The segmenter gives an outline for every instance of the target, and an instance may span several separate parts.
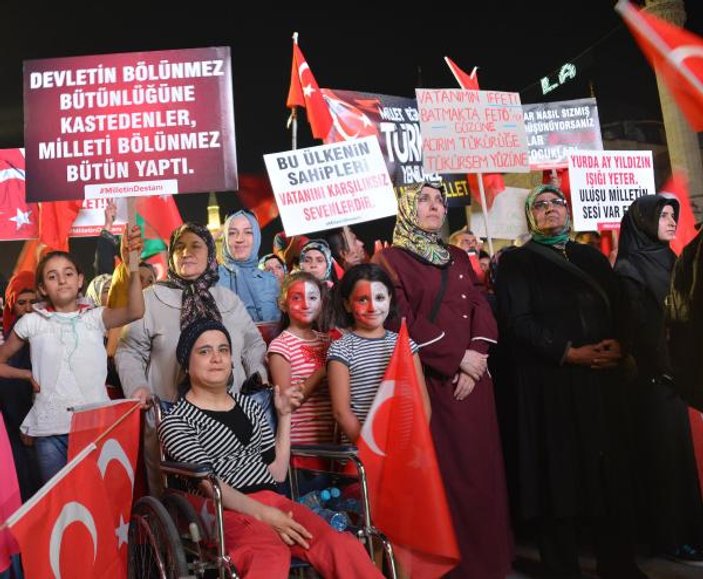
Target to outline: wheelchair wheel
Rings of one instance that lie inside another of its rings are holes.
[[[175,525],[177,531],[181,537],[181,541],[187,560],[193,559],[198,560],[203,559],[201,545],[207,544],[210,538],[208,530],[205,529],[200,517],[191,503],[184,497],[177,493],[167,491],[164,495],[161,500]]]
[[[158,499],[150,496],[145,496],[138,500],[133,508],[130,522],[129,533],[128,576],[131,579],[176,579],[189,575],[185,557],[178,532],[168,512]]]

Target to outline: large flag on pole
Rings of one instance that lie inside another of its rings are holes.
[[[619,0],[615,8],[621,15],[647,59],[662,79],[695,132],[703,132],[703,38],[665,21],[643,10],[638,9],[627,0]]]
[[[333,121],[321,91],[298,45],[296,33],[294,37],[290,87],[286,105],[290,108],[301,106],[306,109],[308,119],[314,138],[325,139],[330,131]]]
[[[28,579],[50,577],[126,577],[128,529],[132,502],[132,493],[139,440],[139,403],[133,399],[80,411],[81,418],[73,421],[69,438],[69,449],[71,453],[72,438],[83,434],[92,440],[77,453],[66,466],[33,497],[8,519],[8,524],[21,549],[24,570]]]
[[[429,427],[423,407],[406,325],[404,320],[396,346],[383,379],[357,442],[360,457],[367,469],[370,501],[375,525],[389,537],[393,544],[401,566],[408,576],[418,579],[439,577],[450,571],[459,562],[459,552],[450,513]]]

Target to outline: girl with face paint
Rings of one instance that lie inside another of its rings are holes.
[[[303,404],[292,414],[291,439],[292,444],[316,444],[333,442],[334,424],[326,378],[325,361],[330,339],[328,335],[318,330],[318,321],[323,309],[323,283],[310,273],[300,271],[287,276],[284,280],[279,299],[279,306],[283,314],[284,331],[269,344],[267,358],[273,382],[285,391],[290,388],[300,386],[303,394]]]
[[[348,441],[356,442],[374,399],[396,344],[398,334],[384,328],[384,321],[394,313],[394,295],[392,283],[385,271],[380,266],[373,264],[359,264],[348,270],[338,285],[338,303],[339,313],[346,316],[347,324],[351,330],[330,346],[327,358],[327,370],[334,417]],[[430,406],[425,387],[424,378],[417,351],[417,346],[411,339],[411,348],[427,414],[429,421]]]

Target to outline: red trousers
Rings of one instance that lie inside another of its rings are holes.
[[[268,525],[250,516],[227,510],[224,514],[225,546],[240,576],[247,579],[284,579],[288,577],[292,556],[308,562],[324,577],[333,577],[337,579],[354,579],[383,578],[382,574],[373,564],[363,545],[350,532],[337,532],[329,524],[306,507],[272,491],[261,491],[248,495],[253,499],[286,512],[293,512],[293,518],[307,529],[312,535],[309,550],[297,545],[289,546],[282,540],[277,532]]]

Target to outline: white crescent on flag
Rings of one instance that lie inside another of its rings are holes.
[[[74,522],[82,523],[88,530],[91,536],[93,545],[93,561],[95,561],[97,556],[97,530],[93,516],[89,509],[79,502],[72,501],[65,504],[56,520],[52,529],[50,540],[50,563],[52,571],[56,579],[61,579],[60,564],[61,542],[66,528]]]
[[[126,472],[133,487],[134,483],[134,471],[130,461],[122,447],[117,440],[111,438],[104,443],[99,456],[97,462],[101,475],[104,479],[108,464],[114,460],[121,464]]]
[[[379,456],[386,456],[385,452],[378,445],[374,437],[373,427],[374,429],[375,416],[382,405],[393,397],[395,392],[395,380],[384,380],[379,387],[376,396],[367,416],[361,431],[361,437],[368,446],[370,450]]]

